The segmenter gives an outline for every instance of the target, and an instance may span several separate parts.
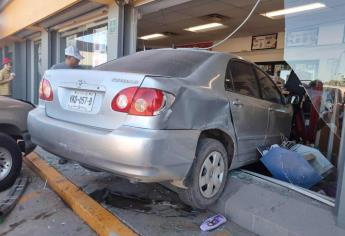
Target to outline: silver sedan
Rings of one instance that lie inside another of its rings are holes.
[[[196,208],[205,208],[216,201],[222,192],[226,182],[228,169],[237,168],[257,160],[256,146],[266,144],[273,144],[280,140],[281,134],[288,135],[291,127],[292,107],[286,103],[280,92],[268,75],[255,65],[233,55],[202,50],[180,49],[161,49],[141,52],[106,63],[91,70],[48,70],[41,81],[39,106],[29,114],[28,125],[33,141],[48,151],[67,159],[73,160],[91,169],[106,171],[133,181],[166,183],[177,187],[182,200]]]

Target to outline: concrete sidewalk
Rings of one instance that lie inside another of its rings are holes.
[[[263,180],[242,172],[236,171],[231,174],[224,193],[219,201],[212,209],[223,214],[243,227],[251,231],[260,235],[271,236],[322,236],[326,235],[341,236],[345,236],[345,230],[340,228],[335,225],[335,217],[333,208],[318,201],[314,200],[287,188]]]

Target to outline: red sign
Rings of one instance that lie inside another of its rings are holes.
[[[181,45],[177,45],[176,48],[207,48],[213,46],[213,41],[207,41],[209,42],[205,42],[193,43]]]

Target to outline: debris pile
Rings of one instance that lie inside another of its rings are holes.
[[[289,141],[283,141],[281,145],[263,146],[258,147],[257,149],[262,156],[260,160],[270,172],[274,178],[308,189],[315,185],[331,173],[334,167],[322,153],[315,148]]]

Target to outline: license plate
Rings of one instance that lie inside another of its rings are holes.
[[[75,90],[76,91],[72,91],[69,98],[68,106],[73,109],[81,111],[89,112],[91,111],[93,106],[96,93],[94,92],[83,91],[79,91]]]

